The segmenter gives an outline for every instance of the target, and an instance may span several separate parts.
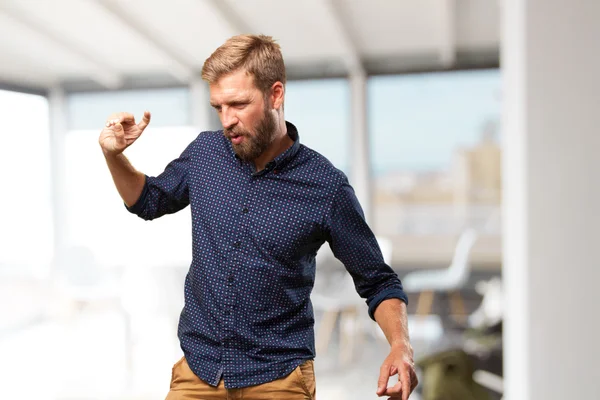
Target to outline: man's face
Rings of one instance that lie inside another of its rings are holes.
[[[224,76],[209,86],[210,92],[210,103],[217,111],[224,129],[224,134],[231,142],[236,153],[242,160],[253,161],[265,151],[273,142],[275,135],[276,122],[266,96],[254,85],[254,78],[242,70]]]

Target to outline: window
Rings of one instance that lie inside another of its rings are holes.
[[[190,106],[189,90],[185,88],[165,88],[162,89],[134,90],[114,92],[110,91],[73,93],[68,96],[68,104],[69,128],[75,130],[98,129],[99,124],[103,123],[108,115],[120,111],[128,112],[141,116],[144,111],[148,110],[152,112],[152,127],[186,126],[190,124]]]
[[[98,143],[98,136],[108,115],[120,111],[131,112],[138,120],[146,109],[152,111],[152,122],[140,139],[124,152],[134,167],[148,175],[157,175],[195,139],[199,132],[190,126],[189,91],[184,88],[70,94],[68,104],[71,129],[65,137],[67,204],[67,243],[89,247],[101,266],[188,266],[191,259],[191,219],[189,207],[174,215],[168,215],[148,223],[127,211],[115,187]],[[169,249],[168,251],[152,251],[158,248]]]
[[[188,94],[177,89],[158,91],[114,92],[70,95],[68,99],[71,129],[66,136],[67,236],[68,243],[84,245],[91,248],[100,264],[108,266],[131,265],[161,266],[168,265],[188,265],[191,260],[191,218],[189,208],[148,223],[127,212],[113,183],[97,141],[100,129],[108,115],[119,110],[130,111],[139,118],[145,108],[153,112],[153,121],[138,142],[125,151],[135,168],[149,175],[158,175],[170,161],[178,156],[197,135],[197,131],[189,126]],[[288,83],[285,108],[286,119],[294,123],[299,129],[301,142],[321,153],[340,169],[346,171],[349,130],[349,101],[348,86],[346,80],[323,80],[319,81],[294,81]],[[170,250],[158,253],[151,250],[161,245]],[[162,122],[156,123],[162,117]]]
[[[115,187],[98,143],[99,130],[71,131],[66,137],[67,173],[66,180],[68,209],[68,243],[85,245],[93,251],[99,264],[107,266],[137,265],[156,266],[187,266],[191,260],[191,219],[189,207],[173,215],[168,215],[149,223],[128,212],[125,207]],[[154,128],[150,126],[139,140],[124,152],[135,168],[149,175],[159,175],[169,162],[177,157],[198,134],[194,129],[187,127]],[[152,251],[159,248],[169,251]]]
[[[348,174],[348,158],[350,130],[349,110],[350,106],[350,98],[348,82],[342,79],[332,79],[330,80],[293,81],[287,83],[286,90],[285,116],[287,120],[295,124],[299,131],[301,142],[325,156],[338,168]]]
[[[499,122],[500,118],[500,75],[498,70],[471,71],[374,77],[370,79],[368,88],[372,167],[374,181],[373,205],[374,217],[373,224],[377,234],[394,238],[397,249],[406,256],[405,262],[426,259],[440,249],[440,259],[449,263],[455,237],[466,227],[473,227],[488,235],[494,236],[495,241],[490,247],[496,253],[485,259],[500,263],[499,242],[499,212],[501,195]]]
[[[53,238],[52,231],[52,211],[50,175],[49,109],[47,99],[41,96],[5,91],[0,91],[0,107],[2,114],[0,120],[3,154],[0,158],[0,169],[2,173],[2,194],[0,198],[0,208],[3,212],[0,227],[0,269],[22,274],[44,274],[48,272],[49,262],[52,255]]]

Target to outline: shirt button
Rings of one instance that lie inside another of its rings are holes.
[[[243,208],[242,212],[245,214],[249,212],[248,208]]]
[[[228,281],[229,283],[233,283],[234,281],[234,277],[235,276],[232,275],[228,276]]]
[[[237,241],[233,243],[233,245],[235,248],[239,248],[241,246],[241,242]]]
[[[229,310],[225,310],[224,313],[225,316],[229,316],[230,315],[230,311]]]

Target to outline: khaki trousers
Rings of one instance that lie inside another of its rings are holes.
[[[236,389],[226,389],[222,378],[217,387],[213,387],[200,379],[193,373],[184,356],[173,367],[170,390],[165,400],[265,400],[269,399],[278,400],[316,400],[316,387],[314,371],[314,365],[312,360],[306,361],[287,376],[277,380],[259,385]]]

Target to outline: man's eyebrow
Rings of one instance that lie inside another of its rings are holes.
[[[247,97],[243,97],[243,98],[232,99],[227,101],[223,101],[222,103],[218,103],[214,101],[210,101],[210,106],[215,107],[222,105],[220,104],[231,105],[246,104],[251,102],[251,98]]]

